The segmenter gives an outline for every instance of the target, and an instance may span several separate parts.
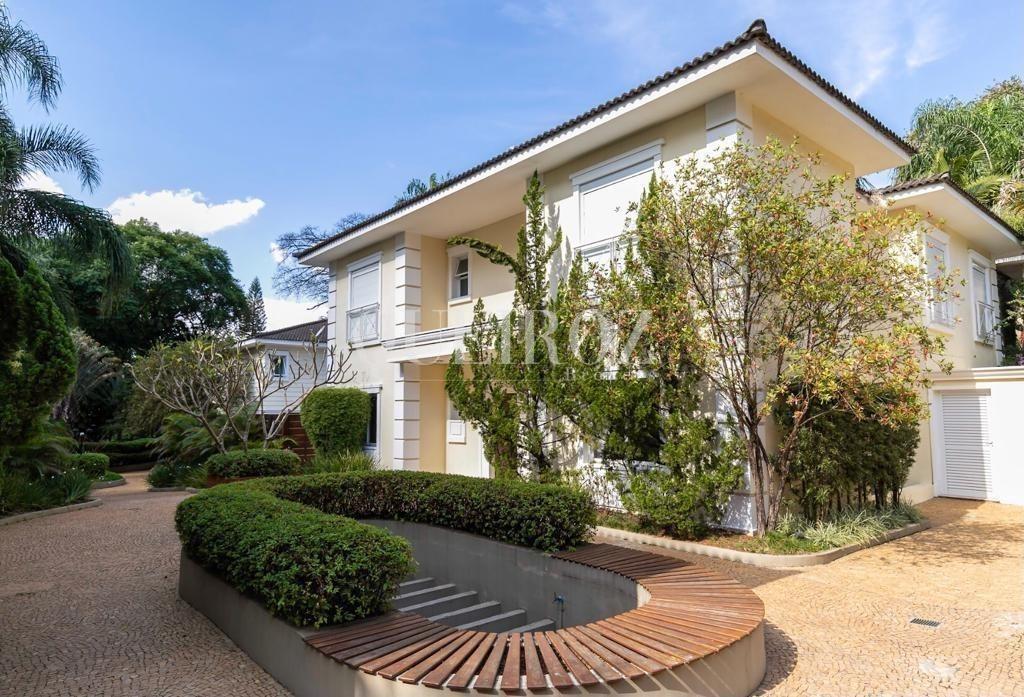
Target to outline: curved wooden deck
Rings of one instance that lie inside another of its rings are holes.
[[[359,670],[403,683],[456,690],[538,691],[596,685],[653,676],[714,654],[753,633],[763,622],[764,603],[750,590],[730,578],[677,559],[607,544],[594,544],[556,557],[623,575],[645,588],[651,597],[645,605],[607,619],[554,631],[515,633],[495,633],[460,630],[429,620],[415,613],[394,612],[310,635],[307,644],[333,659]]]

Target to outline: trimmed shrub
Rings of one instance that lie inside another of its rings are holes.
[[[100,453],[79,453],[68,455],[67,460],[66,469],[74,469],[83,472],[93,480],[98,479],[109,469],[110,463],[108,455]]]
[[[298,472],[301,464],[301,458],[295,453],[287,450],[271,449],[251,449],[249,450],[233,450],[211,456],[206,462],[207,473],[211,476],[223,478],[263,477],[294,474]]]
[[[409,543],[387,531],[281,499],[270,492],[245,484],[222,485],[181,502],[176,512],[176,526],[188,556],[208,570],[219,575],[239,591],[258,598],[272,614],[299,626],[318,626],[354,620],[385,611],[400,582],[415,570]]]
[[[549,551],[576,547],[588,539],[595,521],[595,511],[589,496],[584,492],[557,485],[508,480],[495,480],[424,472],[376,471],[370,472],[319,474],[261,480],[253,484],[281,498],[305,504],[325,512],[360,518],[384,518],[429,524],[481,535],[500,541]]]
[[[118,453],[125,454],[145,452],[151,451],[157,444],[157,438],[144,437],[127,440],[119,440],[88,442],[83,445],[89,451],[109,454]]]
[[[157,488],[172,487],[177,485],[177,474],[176,469],[167,463],[161,463],[156,465],[152,468],[147,476],[147,483],[152,487]]]
[[[303,464],[303,473],[355,472],[366,472],[374,470],[377,464],[372,455],[361,452],[329,455],[316,455],[309,461]]]
[[[369,395],[361,390],[354,388],[340,388],[323,387],[312,390],[303,400],[300,411],[301,425],[319,455],[335,455],[359,451],[363,445],[370,416],[371,405]]]

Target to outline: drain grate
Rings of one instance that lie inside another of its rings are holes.
[[[941,625],[939,621],[920,618],[912,618],[910,621],[911,624],[915,624],[928,627],[935,628]]]

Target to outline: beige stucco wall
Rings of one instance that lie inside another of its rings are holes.
[[[513,276],[504,268],[492,263],[469,249],[470,289],[470,300],[447,301],[447,326],[455,327],[471,324],[474,306],[478,299],[483,299],[486,311],[500,315],[507,313],[512,304],[514,284]],[[497,245],[512,256],[516,253],[517,234],[524,221],[524,216],[516,215],[475,230],[464,235]],[[445,297],[448,298],[448,253],[446,249],[441,257],[432,257],[430,262],[424,261],[424,267],[429,263],[437,263],[447,270],[444,281]]]

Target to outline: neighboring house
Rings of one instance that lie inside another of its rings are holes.
[[[366,445],[395,468],[490,476],[478,434],[449,406],[444,387],[445,366],[471,321],[473,304],[480,298],[489,312],[505,313],[513,298],[513,279],[505,270],[464,249],[448,249],[446,239],[467,234],[514,250],[516,232],[525,219],[521,197],[532,171],[541,172],[552,223],[563,227],[567,247],[592,261],[609,263],[615,258],[628,204],[637,200],[655,167],[745,138],[761,142],[771,134],[787,141],[799,135],[802,148],[822,154],[821,172],[864,176],[909,162],[913,148],[782,47],[758,21],[737,39],[496,156],[422,195],[403,202],[304,251],[301,262],[331,271],[327,334],[330,344],[351,347],[355,384],[373,395],[376,415]],[[947,224],[929,229],[954,264],[970,275],[974,258],[984,269],[986,282],[978,286],[977,302],[930,309],[940,331],[950,334],[951,356],[961,371],[998,370],[998,346],[987,336],[974,336],[975,327],[987,329],[998,314],[996,295],[990,290],[994,260],[1021,254],[1021,246],[1007,228],[950,182],[899,186],[885,192],[894,206],[915,206],[946,219]],[[931,497],[936,489],[928,438],[906,489],[916,501]],[[749,494],[735,495],[726,523],[734,527],[750,528]],[[966,321],[949,323],[957,315]]]
[[[266,397],[262,407],[268,419],[280,415],[283,409],[294,408],[294,413],[287,416],[281,434],[295,441],[294,450],[304,457],[313,454],[308,439],[302,428],[296,404],[314,386],[310,369],[314,360],[323,366],[328,347],[326,318],[314,321],[259,333],[241,342],[240,346],[259,352],[262,357],[262,376],[253,378],[253,391],[257,391],[262,381]]]

